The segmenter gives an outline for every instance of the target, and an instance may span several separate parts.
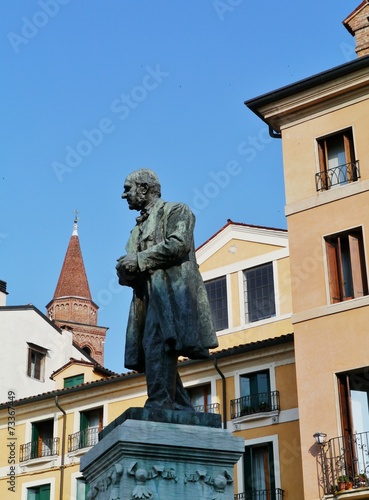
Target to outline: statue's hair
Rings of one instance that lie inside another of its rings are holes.
[[[155,194],[159,197],[161,197],[161,187],[159,179],[156,173],[152,170],[142,168],[144,169],[139,169],[129,174],[127,178],[133,179],[136,184],[147,184],[149,187],[151,192]]]

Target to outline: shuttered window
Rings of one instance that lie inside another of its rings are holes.
[[[317,140],[319,160],[319,168],[320,172],[318,177],[319,179],[317,186],[318,190],[326,190],[339,185],[358,180],[358,172],[355,157],[352,128],[321,138]]]
[[[335,303],[354,298],[363,296],[368,294],[368,289],[363,241],[361,228],[358,228],[331,236],[325,238],[329,285],[331,303]]]

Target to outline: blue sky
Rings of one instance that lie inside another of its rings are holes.
[[[125,175],[141,166],[154,169],[160,177],[164,200],[189,203],[197,218],[195,237],[197,247],[220,229],[228,219],[249,224],[286,228],[281,141],[269,138],[266,126],[244,106],[244,101],[354,59],[354,40],[341,23],[359,4],[361,0],[314,0],[302,3],[291,0],[261,2],[242,0],[1,0],[0,57],[3,66],[1,100],[2,141],[0,171],[0,278],[8,283],[8,305],[33,304],[43,312],[54,292],[73,226],[74,210],[79,210],[79,236],[92,295],[99,306],[99,324],[109,327],[105,348],[105,366],[122,373],[125,326],[131,291],[117,286],[114,269],[116,260],[122,253],[135,216],[120,198]]]

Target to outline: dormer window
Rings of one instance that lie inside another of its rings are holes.
[[[44,381],[45,362],[47,351],[47,349],[29,342],[28,343],[28,356],[27,375],[31,378],[38,379],[36,380]]]
[[[350,128],[343,131],[321,138],[317,140],[319,161],[319,171],[316,175],[316,191],[323,191],[358,180],[360,176],[358,161],[355,160],[355,156],[352,129]]]

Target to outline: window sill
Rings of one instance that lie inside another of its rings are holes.
[[[27,460],[20,462],[20,467],[30,467],[37,466],[51,462],[53,467],[55,462],[58,458],[58,455],[51,455],[53,456],[48,456],[35,458],[31,458]]]
[[[285,210],[285,215],[288,216],[314,208],[345,198],[368,191],[369,189],[369,180],[361,180],[352,183],[340,186],[337,188],[331,189],[318,193],[314,196],[287,204]]]
[[[80,448],[76,450],[69,452],[68,451],[68,456],[72,458],[73,457],[79,457],[87,453],[92,447],[93,446],[85,446],[87,447]]]
[[[232,423],[236,426],[242,423],[251,421],[256,420],[271,418],[273,423],[276,423],[277,420],[278,422],[279,410],[272,410],[274,411],[252,413],[245,415],[232,419]]]
[[[366,488],[359,488],[350,490],[346,490],[339,492],[334,493],[336,494],[326,495],[325,494],[324,499],[328,500],[329,499],[337,499],[339,498],[341,500],[348,499],[352,500],[357,499],[369,499],[369,487],[364,487]]]
[[[299,312],[292,315],[292,324],[295,324],[314,319],[320,318],[326,316],[343,312],[353,309],[369,306],[369,295],[363,297],[355,298],[354,299],[327,305]]]

